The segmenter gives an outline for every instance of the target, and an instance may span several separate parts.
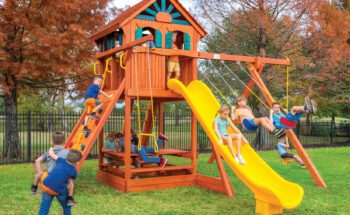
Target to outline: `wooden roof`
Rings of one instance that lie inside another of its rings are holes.
[[[107,24],[103,26],[89,38],[92,40],[96,40],[105,36],[113,32],[117,29],[121,28],[150,6],[157,0],[143,0],[137,4],[118,15],[117,17]],[[198,32],[203,38],[207,33],[205,30],[197,21],[182,5],[178,0],[167,0],[169,1],[175,6],[190,23]]]

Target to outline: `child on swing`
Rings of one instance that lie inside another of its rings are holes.
[[[289,147],[288,139],[285,137],[280,139],[277,145],[277,149],[279,154],[282,159],[294,159],[300,166],[300,168],[306,168],[305,164],[304,163],[301,158],[297,155],[292,154],[287,151],[288,150],[290,146]]]
[[[243,96],[241,96],[236,99],[237,105],[237,107],[232,109],[231,116],[232,121],[234,121],[239,120],[242,124],[245,129],[249,131],[256,131],[259,126],[262,126],[268,130],[268,131],[279,139],[285,136],[286,136],[285,130],[280,128],[279,129],[275,127],[271,121],[266,117],[255,118],[255,117],[250,107],[247,106],[247,99]]]
[[[220,142],[218,143],[221,144],[226,143],[228,146],[230,151],[234,157],[237,163],[242,164],[240,165],[245,165],[245,161],[241,155],[241,148],[242,140],[247,142],[246,140],[240,131],[234,125],[229,119],[230,112],[230,108],[226,105],[222,105],[218,111],[219,116],[216,117],[214,121],[213,125],[215,132],[218,137]],[[236,134],[228,134],[227,130],[229,126],[234,130],[238,133]],[[234,139],[236,140],[237,154],[234,151],[233,144],[232,144]]]
[[[302,106],[293,106],[291,110],[291,111],[286,110],[282,110],[279,102],[275,102],[272,104],[272,108],[270,111],[270,119],[273,123],[276,128],[291,129],[293,128],[293,126],[289,126],[282,123],[281,122],[281,118],[285,118],[287,120],[295,123],[301,119],[302,113],[306,113],[315,114],[317,111],[317,103],[313,100],[311,100],[308,96],[306,97],[305,98],[305,104]],[[288,114],[283,114],[286,113]]]

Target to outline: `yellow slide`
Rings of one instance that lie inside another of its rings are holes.
[[[181,95],[184,97],[209,137],[213,144],[216,150],[223,158],[238,177],[254,194],[256,201],[256,213],[261,214],[278,214],[283,212],[283,209],[291,209],[295,208],[301,203],[304,192],[302,187],[297,184],[287,181],[275,172],[271,167],[266,164],[252,148],[249,144],[244,144],[241,151],[242,155],[246,162],[244,166],[237,163],[234,159],[227,146],[218,144],[219,140],[213,129],[213,122],[217,112],[220,107],[220,104],[207,86],[203,82],[196,80],[192,82],[186,87],[179,80],[172,79],[167,82],[168,88]]]

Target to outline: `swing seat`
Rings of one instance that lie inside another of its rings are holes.
[[[293,160],[292,158],[285,158],[281,160],[282,165],[285,166],[289,165]]]
[[[296,127],[297,123],[296,121],[291,121],[285,118],[286,117],[281,117],[280,120],[281,124],[288,127],[292,128]]]

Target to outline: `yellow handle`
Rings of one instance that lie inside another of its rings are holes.
[[[109,64],[112,59],[113,58],[108,58],[106,61],[105,70],[105,74],[106,72],[110,73],[113,71],[109,69]]]
[[[120,56],[120,67],[124,70],[127,68],[125,67],[127,66],[123,65],[123,61],[125,57],[125,52],[123,52]]]
[[[97,66],[99,63],[100,62],[96,62],[94,65],[94,74],[95,76],[99,75],[97,72]]]

